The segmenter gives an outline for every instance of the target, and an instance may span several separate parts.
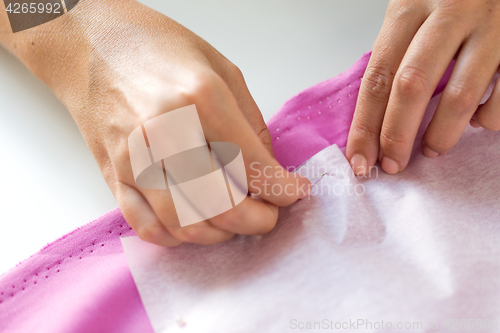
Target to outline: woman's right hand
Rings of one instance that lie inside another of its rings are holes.
[[[210,244],[228,240],[235,234],[255,235],[267,233],[274,228],[278,217],[278,206],[290,205],[305,195],[310,184],[306,178],[284,171],[272,155],[271,138],[261,114],[247,88],[241,71],[201,38],[167,17],[135,1],[83,0],[73,10],[58,19],[36,28],[55,32],[49,36],[31,34],[33,44],[20,42],[24,50],[19,56],[33,72],[48,84],[69,109],[93,154],[109,187],[113,193],[126,220],[142,239],[162,246],[174,246],[184,242]],[[137,127],[160,114],[192,104],[196,105],[207,141],[233,142],[241,148],[245,163],[250,192],[258,194],[260,199],[247,198],[233,209],[205,221],[181,229],[169,190],[149,190],[136,186],[132,171],[128,145],[128,135]],[[287,190],[288,194],[280,193],[279,188]]]

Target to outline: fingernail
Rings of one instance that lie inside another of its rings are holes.
[[[422,150],[424,154],[425,155],[430,158],[434,158],[438,156],[439,154],[440,153],[436,152],[428,147],[423,145]]]
[[[306,198],[309,197],[309,196],[311,192],[311,187],[309,184],[306,191],[300,191],[302,192],[298,199],[301,200]]]
[[[474,128],[479,128],[482,126],[473,119],[470,120],[470,125]]]
[[[399,172],[399,165],[393,160],[387,157],[383,157],[381,165],[384,171],[388,173],[389,174],[395,174]]]
[[[356,176],[364,176],[367,172],[368,165],[366,160],[363,156],[359,154],[356,154],[351,158],[350,162],[351,168],[352,166],[353,171]]]

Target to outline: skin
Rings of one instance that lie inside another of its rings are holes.
[[[271,138],[261,114],[249,92],[239,69],[201,38],[169,18],[137,2],[130,0],[82,0],[73,10],[57,19],[26,31],[13,34],[9,26],[4,4],[0,1],[0,43],[17,57],[39,78],[47,84],[68,109],[78,126],[92,153],[127,222],[143,240],[164,246],[175,246],[184,242],[211,244],[226,241],[236,234],[259,235],[271,231],[277,222],[279,206],[287,206],[307,196],[310,183],[306,178],[285,172],[272,155]],[[248,197],[236,207],[209,220],[181,228],[168,190],[150,190],[138,188],[133,178],[128,148],[128,137],[132,130],[146,121],[166,112],[191,104],[196,105],[207,141],[235,142],[241,149],[246,166],[250,192],[260,194],[258,199]],[[288,189],[287,194],[275,195],[268,188],[275,185]],[[268,177],[259,174],[266,168]]]
[[[500,64],[500,2],[492,0],[392,0],[389,4],[385,20],[363,79],[346,149],[346,155],[355,173],[359,176],[365,175],[378,159],[383,169],[390,174],[398,173],[407,167],[414,142],[427,105],[438,83],[453,58],[456,64],[434,116],[421,142],[423,154],[432,158],[446,153],[456,144],[468,123],[475,127],[480,127],[494,131],[500,130],[500,86],[497,84],[490,99],[482,106],[478,106]]]

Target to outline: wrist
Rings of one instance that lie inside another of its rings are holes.
[[[23,62],[29,70],[47,85],[68,108],[75,103],[81,103],[89,88],[92,63],[92,58],[96,52],[99,52],[99,46],[103,40],[112,38],[115,31],[120,29],[120,22],[128,14],[123,11],[138,4],[132,0],[125,1],[101,0],[80,0],[75,8],[58,18],[33,28],[12,34],[4,4],[0,16],[0,43]]]

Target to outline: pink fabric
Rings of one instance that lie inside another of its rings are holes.
[[[4,275],[0,279],[0,332],[35,332],[39,333],[74,332],[128,332],[132,333],[143,332],[153,332],[128,267],[120,242],[119,237],[135,235],[117,208],[97,220],[67,235],[46,247]]]
[[[48,246],[7,273],[0,277],[0,332],[131,332],[152,333],[152,328],[147,317],[124,256],[119,237],[134,234],[117,208],[95,221],[69,234]],[[290,99],[272,119],[269,124],[276,156],[282,165],[295,168],[321,150],[334,143],[341,147],[345,146],[348,132],[355,106],[359,85],[370,56],[368,52],[349,70],[335,78],[325,81]],[[450,69],[437,90],[442,90],[449,74]]]
[[[341,148],[346,146],[347,138],[355,107],[362,78],[372,52],[367,52],[349,70],[333,78],[320,83],[300,93],[289,100],[284,105],[270,120],[268,126],[272,136],[275,156],[280,163],[289,170],[293,170],[314,155],[332,144],[336,144]],[[454,63],[452,63],[441,80],[434,94],[439,94],[444,88],[450,76]]]

